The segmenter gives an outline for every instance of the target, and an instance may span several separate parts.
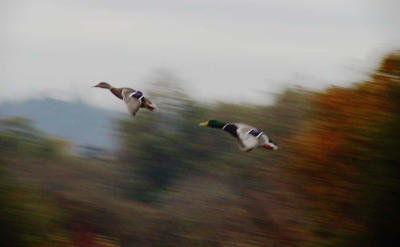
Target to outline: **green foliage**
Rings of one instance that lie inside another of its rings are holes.
[[[48,159],[61,155],[66,145],[64,141],[47,138],[45,134],[34,128],[32,123],[30,120],[16,117],[14,118],[0,120],[0,153],[6,156],[11,157],[19,155],[23,153],[24,154],[24,158],[37,157]]]
[[[61,221],[61,217],[60,213],[49,200],[40,195],[39,193],[27,188],[18,187],[8,184],[3,179],[1,183],[0,204],[0,223],[2,231],[0,238],[0,246],[37,246],[49,241],[52,235],[57,233],[57,221]]]

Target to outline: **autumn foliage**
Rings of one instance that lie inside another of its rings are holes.
[[[155,83],[157,91],[151,96],[164,107],[158,114],[144,114],[136,119],[120,119],[115,121],[114,130],[121,146],[110,156],[92,154],[88,157],[78,157],[66,152],[71,144],[55,139],[36,129],[29,120],[17,118],[0,120],[0,224],[4,230],[0,238],[0,246],[67,246],[84,247],[107,246],[281,246],[398,246],[400,231],[400,121],[400,53],[394,53],[384,58],[379,68],[370,74],[370,80],[347,87],[333,87],[321,92],[314,92],[300,87],[287,89],[277,96],[275,104],[265,106],[222,103],[207,105],[196,102],[175,85],[173,77],[162,77]],[[243,153],[238,150],[234,140],[221,131],[205,130],[197,126],[198,122],[213,118],[231,122],[244,122],[262,128],[280,146],[278,151],[255,150],[250,153]]]
[[[399,118],[400,94],[400,59],[399,54],[393,54],[385,58],[377,72],[372,74],[370,81],[357,84],[350,88],[342,88],[334,87],[325,92],[316,94],[312,99],[313,110],[304,124],[304,132],[297,136],[294,148],[298,150],[299,154],[292,158],[297,170],[302,176],[302,188],[313,213],[308,223],[311,230],[309,238],[319,240],[313,245],[318,246],[345,240],[360,246],[368,246],[373,243],[361,238],[371,238],[384,246],[384,241],[394,241],[392,236],[400,236],[400,232],[396,228],[398,213],[383,210],[392,210],[399,205],[398,189],[400,184],[399,177],[399,167],[400,157],[396,149],[400,146],[399,134],[400,126]],[[387,228],[387,232],[381,234],[375,229],[377,225]],[[378,215],[394,213],[393,218],[379,219]],[[388,198],[393,205],[384,205]]]

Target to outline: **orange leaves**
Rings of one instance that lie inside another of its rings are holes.
[[[400,73],[400,56],[390,55],[382,64],[377,75],[373,76],[373,81],[357,84],[350,88],[343,88],[335,87],[315,95],[312,102],[313,111],[309,119],[303,123],[303,132],[295,140],[295,147],[298,152],[294,162],[303,179],[302,184],[309,204],[315,212],[314,217],[314,224],[321,225],[318,227],[339,229],[342,233],[353,233],[362,229],[361,214],[362,206],[361,192],[365,193],[368,181],[374,178],[370,168],[364,168],[374,158],[384,156],[377,149],[378,144],[376,139],[386,131],[385,127],[392,119],[396,118],[397,110],[392,98],[392,91],[398,80]]]

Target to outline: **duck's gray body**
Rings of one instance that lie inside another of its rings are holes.
[[[241,150],[246,152],[250,151],[255,148],[262,147],[266,144],[272,147],[272,149],[277,150],[278,148],[276,144],[272,142],[266,134],[252,126],[242,123],[231,123],[237,127],[237,131],[236,129],[237,135],[238,145]]]
[[[122,88],[121,94],[122,98],[126,105],[129,112],[130,113],[134,116],[135,116],[137,112],[140,108],[142,104],[142,100],[144,99],[143,95],[141,99],[132,96],[139,91],[129,88]]]
[[[129,112],[134,116],[136,115],[137,111],[141,108],[146,108],[152,111],[159,108],[148,99],[148,98],[144,97],[142,92],[131,88],[121,88],[121,95],[122,99],[125,103]]]
[[[227,123],[221,128],[230,134],[237,139],[240,150],[248,152],[255,148],[262,147],[269,149],[276,150],[278,149],[277,145],[270,140],[270,139],[263,131],[259,130],[252,126],[242,123]]]

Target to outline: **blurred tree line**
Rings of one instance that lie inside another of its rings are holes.
[[[274,104],[266,106],[223,103],[211,104],[200,104],[189,97],[179,86],[179,80],[168,74],[160,74],[154,81],[152,96],[162,110],[156,113],[140,112],[136,119],[119,119],[115,121],[115,132],[120,142],[120,147],[113,157],[98,159],[75,157],[66,152],[70,144],[50,137],[34,128],[30,120],[17,118],[0,120],[0,223],[3,230],[0,237],[1,246],[252,246],[394,246],[399,241],[400,175],[399,157],[400,135],[400,53],[394,53],[387,56],[369,80],[346,88],[334,87],[322,92],[312,92],[299,87],[287,89],[277,96]],[[208,119],[218,119],[231,122],[245,122],[265,130],[280,147],[278,151],[255,150],[249,153],[239,152],[234,140],[224,132],[200,128],[197,123]]]

